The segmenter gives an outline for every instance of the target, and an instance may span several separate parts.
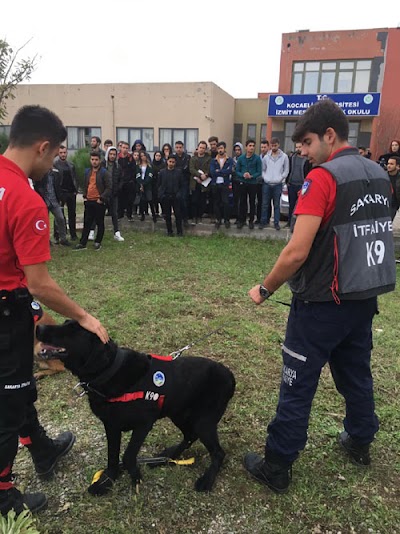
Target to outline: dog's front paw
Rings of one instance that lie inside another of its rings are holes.
[[[198,478],[195,483],[195,490],[199,492],[206,492],[211,491],[215,480],[215,478],[211,477],[209,474],[205,473],[205,474]]]
[[[109,492],[113,485],[115,480],[108,475],[107,470],[102,470],[97,472],[94,476],[91,484],[88,488],[88,492],[92,495],[98,496],[103,495]]]

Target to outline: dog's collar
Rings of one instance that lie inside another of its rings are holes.
[[[115,358],[111,366],[93,380],[87,383],[88,386],[94,386],[98,387],[109,381],[111,377],[115,375],[121,367],[125,359],[125,351],[118,347],[116,353]]]

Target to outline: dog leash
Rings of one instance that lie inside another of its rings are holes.
[[[184,351],[188,350],[202,341],[215,334],[219,332],[231,323],[225,323],[225,324],[214,330],[205,335],[180,349],[172,352],[168,355],[171,356],[173,360],[181,356]]]

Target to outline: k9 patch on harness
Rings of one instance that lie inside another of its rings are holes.
[[[312,180],[305,180],[302,187],[301,191],[301,195],[304,196],[309,190],[311,186],[312,182]]]

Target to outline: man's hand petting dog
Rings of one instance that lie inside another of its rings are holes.
[[[197,491],[210,491],[221,468],[225,454],[219,442],[217,427],[235,390],[235,379],[231,371],[224,365],[206,358],[185,356],[176,359],[139,352],[126,348],[120,348],[111,340],[105,345],[98,336],[81,327],[76,321],[66,321],[62,326],[39,326],[36,334],[39,340],[66,349],[62,359],[67,369],[77,376],[87,391],[92,412],[104,423],[108,448],[108,461],[106,469],[97,473],[89,490],[91,494],[102,495],[111,489],[120,472],[120,457],[121,435],[123,431],[132,431],[129,443],[123,455],[122,464],[130,475],[133,487],[136,488],[142,477],[137,462],[137,456],[146,437],[158,419],[168,417],[181,430],[183,437],[181,442],[162,451],[159,455],[177,460],[198,438],[208,450],[211,460],[210,465],[194,484]]]

